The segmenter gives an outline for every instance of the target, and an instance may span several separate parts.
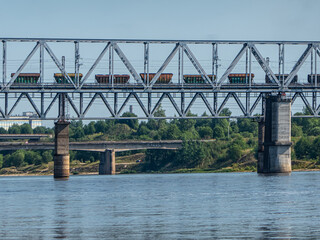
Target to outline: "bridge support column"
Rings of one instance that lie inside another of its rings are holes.
[[[287,99],[285,96],[279,95],[277,96],[269,96],[266,100],[265,127],[264,147],[263,164],[263,173],[291,173],[291,106],[291,99]]]
[[[59,121],[55,123],[55,142],[54,163],[54,178],[68,178],[70,173],[69,166],[69,122],[65,121]]]
[[[101,155],[99,167],[99,175],[115,175],[116,170],[115,163],[115,152],[112,148],[112,150],[106,150],[105,152],[101,152]]]
[[[258,155],[257,172],[259,173],[263,173],[264,154],[264,145],[265,127],[265,123],[264,119],[261,119],[258,123]]]

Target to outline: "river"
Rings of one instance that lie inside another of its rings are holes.
[[[55,181],[52,176],[20,177],[0,177],[0,239],[216,239],[283,238],[290,239],[295,238],[320,238],[320,172],[295,172],[288,176],[264,176],[253,173],[217,173],[195,174],[149,174],[102,176],[71,176],[68,181]]]

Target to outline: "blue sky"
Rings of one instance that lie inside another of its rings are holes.
[[[270,0],[266,1],[258,0],[198,0],[194,1],[186,0],[112,0],[51,0],[1,0],[1,12],[0,16],[1,28],[0,37],[45,37],[78,38],[120,38],[173,39],[208,39],[231,40],[235,39],[246,40],[320,40],[319,16],[320,0]]]

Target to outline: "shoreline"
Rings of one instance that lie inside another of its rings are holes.
[[[127,173],[117,173],[114,175],[127,175],[146,174],[181,174],[190,173],[188,174],[197,173],[234,173],[253,172],[251,171],[204,171],[199,172],[195,171],[193,172],[155,172]],[[32,174],[24,173],[18,173],[16,174],[1,174],[0,177],[17,177],[22,176],[20,177],[29,176],[53,176],[53,174],[52,173],[46,174],[38,174],[30,173]],[[99,175],[99,173],[97,172],[82,172],[84,173],[74,174],[70,174],[70,176],[78,176],[95,175]],[[320,173],[320,169],[295,169],[291,171],[294,172],[315,172],[319,171]]]

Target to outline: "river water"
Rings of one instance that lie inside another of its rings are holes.
[[[320,172],[295,172],[288,176],[262,176],[255,173],[217,173],[195,174],[162,174],[99,176],[71,176],[68,181],[55,181],[52,176],[26,177],[0,177],[0,239],[212,239],[285,238],[289,239],[298,238],[320,238]]]

